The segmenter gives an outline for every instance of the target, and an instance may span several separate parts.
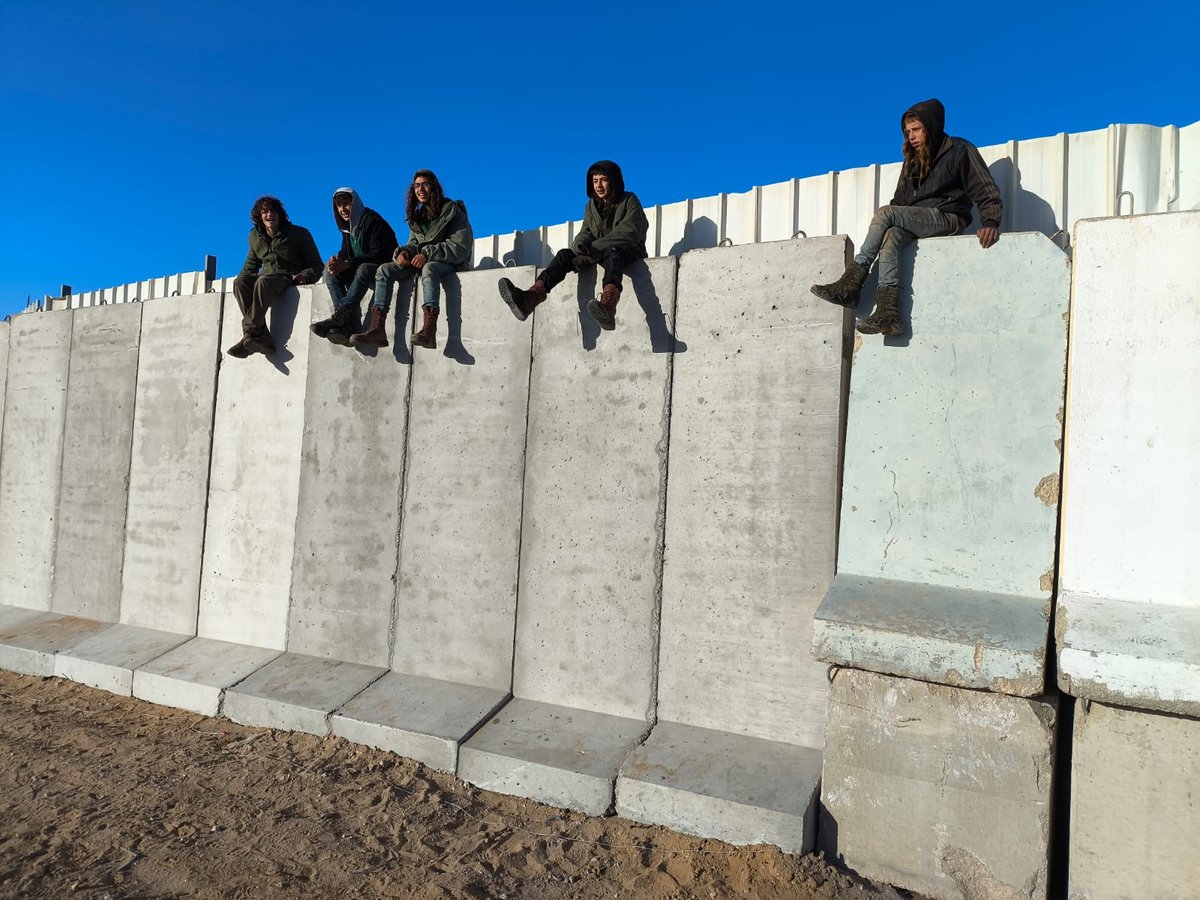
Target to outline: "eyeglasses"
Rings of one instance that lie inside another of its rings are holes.
[[[423,188],[428,189],[432,188],[432,183],[428,182],[414,182],[412,186],[415,189],[419,189]]]

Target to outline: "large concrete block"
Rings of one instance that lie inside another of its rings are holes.
[[[198,621],[199,636],[273,649],[285,648],[299,481],[312,288],[304,287],[286,292],[272,310],[269,322],[278,351],[270,357],[256,355],[241,360],[222,355],[217,392]],[[241,332],[241,314],[232,294],[226,295],[222,331],[228,343]]]
[[[1106,706],[1099,703],[1081,703],[1076,706],[1072,760],[1069,885],[1069,900],[1173,900],[1196,897],[1200,891],[1200,734],[1200,720]]]
[[[9,321],[1,321],[0,326],[0,437],[3,433],[4,410],[7,380],[7,373],[9,354],[9,343],[11,328]]]
[[[48,611],[51,607],[52,580],[70,351],[72,312],[18,315],[11,321],[2,452],[0,456],[0,602]]]
[[[114,622],[119,618],[126,510],[130,469],[130,452],[136,390],[141,314],[141,304],[126,304],[75,310],[69,376],[51,608],[56,612]]]
[[[284,653],[225,692],[222,711],[228,718],[245,725],[302,731],[320,736],[330,734],[329,715],[386,673],[385,669],[300,654]]]
[[[830,688],[821,796],[826,813],[822,839],[848,866],[862,875],[945,900],[1010,900],[1046,896],[1056,703],[967,690],[848,669],[837,671]]]
[[[112,623],[53,613],[42,612],[34,618],[18,617],[0,629],[0,667],[17,673],[44,677],[55,674],[55,655],[112,626]]]
[[[279,656],[280,651],[202,638],[196,638],[143,665],[133,673],[132,696],[155,703],[193,711],[204,715],[215,716],[219,713],[224,692]]]
[[[122,623],[180,633],[195,633],[218,362],[222,303],[221,294],[198,295],[141,302],[142,334],[138,364],[137,397],[133,428],[120,619]]]
[[[409,757],[439,770],[454,773],[457,766],[459,745],[509,698],[508,692],[491,688],[401,674],[393,671],[388,673],[344,706],[329,719],[332,732],[348,739]]]
[[[0,630],[4,630],[24,624],[35,619],[47,615],[44,611],[8,605],[0,604]]]
[[[1200,556],[1194,547],[1200,530],[1200,457],[1200,408],[1191,400],[1200,371],[1195,349],[1200,342],[1200,288],[1193,251],[1200,238],[1200,211],[1185,212],[1078,222],[1076,229],[1062,529],[1058,631],[1059,681],[1064,690],[1088,699],[1200,715]]]
[[[616,785],[616,812],[626,818],[737,844],[771,843],[790,853],[810,852],[814,846],[821,771],[821,750],[659,720],[646,742],[624,759]]]
[[[622,761],[650,727],[642,720],[517,699],[511,701],[459,749],[458,776],[484,789],[531,798],[547,804],[579,810],[589,815],[603,815],[614,805],[614,784]]]
[[[313,338],[309,351],[288,639],[288,651],[387,668],[390,661],[392,622],[396,590],[395,581],[410,369],[392,350],[364,352]],[[327,318],[330,303],[325,285],[313,287],[312,318]],[[408,334],[392,335],[397,351],[405,347]]]
[[[910,249],[912,298],[902,294],[902,306],[911,305],[912,336],[857,339],[849,402],[839,544],[838,575],[879,579],[878,585],[901,582],[1025,598],[1022,631],[1046,630],[1053,582],[1068,295],[1070,274],[1067,257],[1041,234],[1011,234],[985,252],[971,236],[922,240]],[[869,643],[879,651],[885,644],[845,606],[837,614],[823,606],[813,629],[824,659],[847,663]],[[894,665],[907,668],[916,660],[915,678],[946,683],[955,680],[941,655],[920,663],[920,654],[908,653]],[[874,602],[893,605],[903,619],[903,592],[876,597]],[[911,622],[909,651],[930,636]],[[820,636],[827,623],[854,626]],[[1033,693],[1040,692],[1044,674],[1033,673]],[[952,623],[957,613],[951,601],[943,616]],[[976,649],[964,642],[956,656]]]
[[[189,640],[189,634],[176,634],[124,624],[117,624],[79,642],[69,649],[62,650],[55,657],[54,674],[120,695],[131,696],[135,669]]]
[[[518,322],[498,296],[496,272],[466,272],[444,292],[437,351],[415,349],[410,407],[403,532],[401,536],[396,641],[391,668],[408,674],[490,688],[507,694],[511,688],[521,509],[531,349],[530,322]],[[533,282],[534,268],[505,269],[505,274],[521,285]]]

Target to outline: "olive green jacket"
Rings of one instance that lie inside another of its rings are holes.
[[[273,238],[267,235],[266,230],[258,226],[253,227],[249,235],[249,251],[241,271],[243,275],[270,274],[302,275],[304,284],[312,284],[319,280],[324,264],[312,236],[307,229],[289,222],[284,224]]]
[[[585,213],[583,225],[573,244],[573,249],[578,253],[595,256],[610,248],[620,248],[630,250],[639,258],[647,258],[645,242],[648,231],[648,220],[637,196],[627,190],[619,199],[606,208],[601,208],[594,199],[589,200]]]
[[[439,215],[432,220],[410,223],[410,236],[407,244],[396,251],[397,257],[402,251],[410,257],[422,253],[431,261],[449,263],[458,271],[469,270],[473,263],[473,234],[464,201],[446,199]]]

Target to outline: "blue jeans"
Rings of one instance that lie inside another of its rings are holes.
[[[878,286],[900,287],[900,251],[915,239],[955,234],[960,228],[958,218],[931,208],[887,205],[881,208],[874,215],[863,243],[854,261],[867,269],[878,259]]]
[[[407,297],[414,279],[419,275],[422,295],[422,306],[430,307],[435,310],[439,310],[439,300],[442,281],[456,270],[454,265],[443,262],[430,261],[420,271],[408,265],[402,267],[394,263],[387,263],[380,266],[375,277],[375,290],[373,304],[381,309],[386,313],[390,307],[393,286],[399,283],[401,296]]]
[[[323,270],[322,281],[328,288],[334,308],[350,304],[357,308],[375,281],[378,264],[364,263],[352,270],[348,269],[337,275],[331,274],[327,268]]]

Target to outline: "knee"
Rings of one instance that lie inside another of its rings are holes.
[[[395,279],[400,267],[393,263],[389,262],[382,265],[376,270],[375,277],[376,284],[382,284]]]
[[[892,224],[892,207],[888,205],[880,208],[874,213],[871,224],[872,227],[890,227]]]
[[[353,280],[364,284],[368,284],[374,281],[378,267],[376,264],[369,263],[365,263],[358,266],[354,273]]]

